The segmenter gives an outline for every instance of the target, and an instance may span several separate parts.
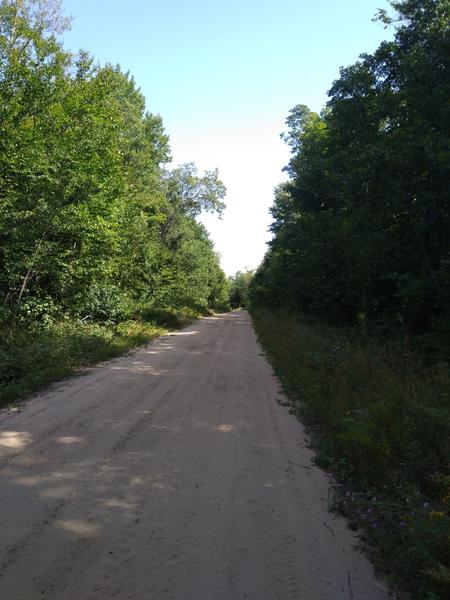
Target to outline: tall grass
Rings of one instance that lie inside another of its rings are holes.
[[[353,529],[360,527],[376,565],[389,577],[401,583],[415,598],[433,600],[450,597],[450,374],[447,364],[425,365],[408,347],[394,346],[380,339],[371,338],[356,330],[337,328],[310,322],[296,315],[253,310],[252,315],[259,338],[284,386],[292,404],[291,408],[308,426],[319,464],[335,473],[341,484],[336,493],[336,509],[348,516]]]
[[[49,384],[64,378],[87,366],[122,354],[128,350],[143,344],[172,329],[177,329],[191,322],[199,315],[190,310],[169,310],[150,311],[137,320],[129,320],[116,324],[83,323],[75,320],[65,319],[44,326],[20,326],[13,329],[4,327],[0,332],[0,405],[24,399]]]

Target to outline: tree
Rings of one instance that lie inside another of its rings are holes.
[[[450,205],[446,182],[450,174],[450,108],[447,100],[450,94],[450,12],[448,2],[441,0],[407,0],[392,3],[397,12],[395,39],[384,43],[372,54],[363,54],[357,63],[343,69],[330,90],[327,108],[318,116],[303,105],[294,106],[287,119],[288,130],[282,136],[291,147],[292,157],[286,169],[290,180],[276,191],[271,229],[275,234],[266,257],[255,277],[251,298],[275,305],[280,302],[340,321],[353,322],[362,314],[375,320],[390,320],[405,325],[411,330],[424,330],[436,319],[446,314],[450,305],[449,265]],[[383,13],[380,17],[388,24],[394,20]]]
[[[240,308],[238,307],[246,308],[249,304],[249,293],[250,285],[254,275],[253,270],[247,270],[245,271],[237,271],[235,275],[229,278],[230,296],[230,303],[233,308]]]
[[[224,185],[218,178],[218,170],[210,171],[206,171],[202,177],[198,176],[198,171],[194,163],[186,163],[166,173],[167,181],[168,197],[173,207],[178,211],[184,214],[194,217],[198,216],[202,211],[212,212],[216,212],[221,215],[225,207],[223,200],[226,194],[226,189]]]
[[[160,116],[147,112],[145,100],[131,75],[112,65],[98,66],[85,51],[75,58],[64,50],[56,35],[67,26],[58,2],[39,0],[1,0],[0,8],[0,296],[4,313],[15,319],[42,322],[62,314],[100,320],[115,320],[138,313],[143,307],[169,302],[174,306],[207,306],[219,293],[220,270],[214,250],[206,232],[195,220],[202,210],[223,211],[225,190],[216,170],[199,176],[193,163],[168,172],[166,165],[170,158],[168,139]]]

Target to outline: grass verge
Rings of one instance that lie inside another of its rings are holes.
[[[170,330],[178,329],[190,323],[200,315],[189,310],[168,310],[153,311],[140,320],[131,320],[112,325],[93,323],[84,323],[67,319],[42,328],[24,327],[2,333],[0,339],[0,406],[25,399],[49,384],[69,376],[87,366],[118,356],[131,349],[141,345]]]
[[[422,600],[450,599],[450,377],[448,364],[424,365],[414,353],[399,346],[391,347],[384,341],[365,337],[358,331],[309,322],[300,316],[253,309],[252,315],[257,334],[290,399],[291,409],[307,425],[319,465],[333,472],[341,483],[336,491],[335,509],[349,518],[351,528],[361,528],[361,536],[374,563],[387,578],[398,583],[415,598]]]

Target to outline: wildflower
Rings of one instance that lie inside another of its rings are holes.
[[[431,511],[429,516],[433,518],[442,518],[445,516],[444,512],[440,511]]]

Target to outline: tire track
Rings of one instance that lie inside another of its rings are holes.
[[[78,377],[28,404],[22,413],[0,416],[0,428],[25,435],[23,446],[9,449],[0,469],[1,528],[0,597],[4,600],[104,600],[108,599],[165,600],[341,600],[387,600],[388,594],[381,588],[366,560],[352,549],[356,537],[327,513],[328,478],[311,463],[312,453],[305,446],[302,426],[276,402],[280,388],[259,348],[248,315],[243,311],[200,321],[174,336],[167,336],[126,357],[104,364],[87,376]]]

